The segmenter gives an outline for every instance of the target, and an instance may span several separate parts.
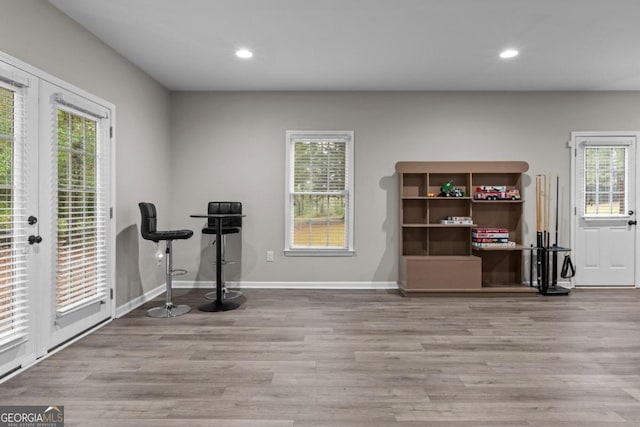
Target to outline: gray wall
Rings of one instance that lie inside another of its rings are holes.
[[[230,280],[250,281],[397,281],[397,181],[393,166],[398,161],[494,160],[523,160],[531,164],[524,192],[527,242],[535,242],[535,175],[547,172],[560,175],[563,203],[561,216],[564,244],[569,244],[569,151],[566,145],[572,130],[640,130],[640,94],[631,92],[477,93],[356,92],[352,93],[194,93],[172,93],[172,223],[196,229],[193,239],[179,243],[176,264],[191,270],[187,280],[211,280],[215,277],[209,262],[214,253],[206,246],[211,238],[200,236],[201,222],[188,218],[191,213],[204,212],[208,200],[238,200],[244,203],[246,215],[242,239],[242,266],[232,268]],[[355,130],[355,247],[357,255],[351,258],[296,258],[283,256],[284,234],[284,214],[285,134],[286,130]],[[266,263],[266,250],[276,250],[275,263]]]
[[[117,257],[117,304],[120,305],[165,282],[161,269],[156,268],[153,256],[155,245],[139,239],[139,214],[137,203],[143,199],[157,202],[161,226],[168,225],[170,198],[168,190],[169,181],[170,127],[170,96],[168,91],[72,20],[43,0],[0,0],[0,50],[106,100],[116,105],[117,123],[116,173]]]
[[[117,108],[117,302],[119,306],[164,282],[162,268],[156,267],[153,255],[155,244],[140,240],[137,202],[145,199],[158,204],[161,227],[183,227],[197,230],[193,239],[176,243],[176,266],[190,269],[188,280],[213,280],[211,240],[198,232],[203,221],[189,218],[190,213],[204,212],[207,200],[241,200],[247,213],[242,240],[230,238],[231,255],[242,253],[241,263],[229,269],[229,280],[258,281],[395,281],[397,277],[396,253],[397,191],[394,163],[403,160],[528,160],[530,177],[543,172],[559,173],[563,184],[563,234],[567,236],[569,154],[565,144],[572,130],[640,130],[640,93],[415,93],[407,92],[351,93],[171,93],[44,0],[0,0],[0,50],[116,104]],[[355,258],[285,258],[282,254],[284,235],[284,134],[286,130],[354,130],[356,135]],[[525,204],[529,238],[533,240],[534,203]],[[266,263],[265,251],[276,251],[275,263]],[[529,183],[523,196],[531,201],[535,192]]]

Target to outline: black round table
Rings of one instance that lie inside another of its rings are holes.
[[[216,227],[216,300],[203,304],[197,307],[199,311],[210,312],[229,311],[238,308],[240,304],[233,301],[224,301],[222,295],[222,253],[221,249],[222,235],[222,222],[225,218],[240,217],[244,217],[247,215],[241,214],[194,214],[189,216],[193,218],[205,218],[214,220]]]

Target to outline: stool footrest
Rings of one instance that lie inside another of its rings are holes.
[[[171,271],[171,275],[172,277],[184,275],[188,273],[189,272],[185,269],[175,269]]]

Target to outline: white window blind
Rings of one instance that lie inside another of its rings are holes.
[[[57,103],[57,145],[53,147],[55,151],[53,158],[57,160],[56,175],[53,181],[57,183],[57,197],[55,209],[57,216],[56,233],[57,237],[56,276],[56,308],[58,315],[63,315],[106,298],[107,279],[106,226],[106,159],[106,146],[101,139],[100,121],[85,112],[72,108],[66,103]]]
[[[288,131],[287,136],[287,152],[289,171],[287,178],[287,236],[286,249],[290,255],[296,252],[310,255],[335,254],[340,252],[346,254],[353,250],[353,132],[341,131],[332,132]]]
[[[627,146],[585,145],[583,149],[582,178],[582,189],[584,196],[583,215],[593,217],[603,216],[607,217],[627,215]]]
[[[25,101],[27,86],[13,78],[0,79],[0,349],[17,342],[26,339],[28,326],[27,264],[26,192],[27,170],[25,166],[26,150],[25,134],[26,124],[26,112]]]

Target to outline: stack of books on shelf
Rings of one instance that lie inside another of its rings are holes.
[[[515,246],[515,242],[509,240],[509,230],[504,228],[477,228],[472,231],[472,246],[480,248],[498,248]]]
[[[473,224],[473,221],[471,217],[465,216],[450,216],[446,219],[440,220],[440,224],[451,225],[472,224]]]

